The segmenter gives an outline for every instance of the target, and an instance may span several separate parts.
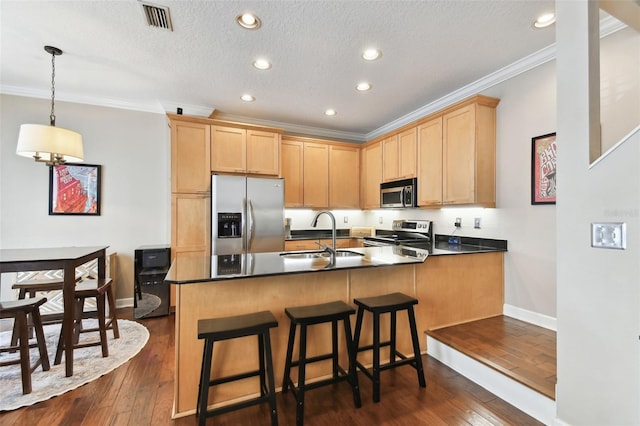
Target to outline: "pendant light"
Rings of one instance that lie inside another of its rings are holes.
[[[64,53],[60,49],[50,46],[45,46],[44,50],[52,55],[52,87],[50,125],[30,124],[22,124],[20,128],[16,153],[21,156],[34,158],[36,162],[43,162],[50,166],[63,164],[68,161],[74,162],[83,160],[83,150],[82,137],[79,133],[66,129],[55,126],[55,57]]]

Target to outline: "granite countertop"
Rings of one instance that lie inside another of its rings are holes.
[[[309,252],[286,252],[290,256],[282,256],[280,252],[222,255],[207,257],[178,257],[173,263],[165,278],[170,284],[183,284],[290,274],[341,270],[421,263],[425,261],[429,253],[428,251],[401,246],[386,246],[382,247],[352,248],[338,251],[356,253],[352,256],[337,256],[334,264],[329,257],[304,258],[294,255]]]

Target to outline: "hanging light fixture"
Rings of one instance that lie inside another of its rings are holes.
[[[60,49],[50,46],[45,46],[44,50],[52,55],[52,87],[50,125],[28,124],[22,124],[20,128],[16,153],[21,156],[32,157],[38,162],[43,162],[50,166],[63,164],[68,161],[83,161],[83,150],[82,137],[79,133],[66,129],[55,126],[55,57],[64,53]]]

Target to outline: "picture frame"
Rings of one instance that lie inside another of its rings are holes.
[[[49,215],[85,215],[96,216],[100,215],[101,193],[101,165],[66,163],[61,165],[50,166],[49,181]]]
[[[546,204],[556,204],[556,163],[557,155],[556,132],[532,138],[531,163],[531,205]]]

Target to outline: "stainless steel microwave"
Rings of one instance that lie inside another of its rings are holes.
[[[382,208],[410,208],[417,207],[416,197],[417,195],[417,179],[415,178],[382,183],[380,185],[380,204]]]

